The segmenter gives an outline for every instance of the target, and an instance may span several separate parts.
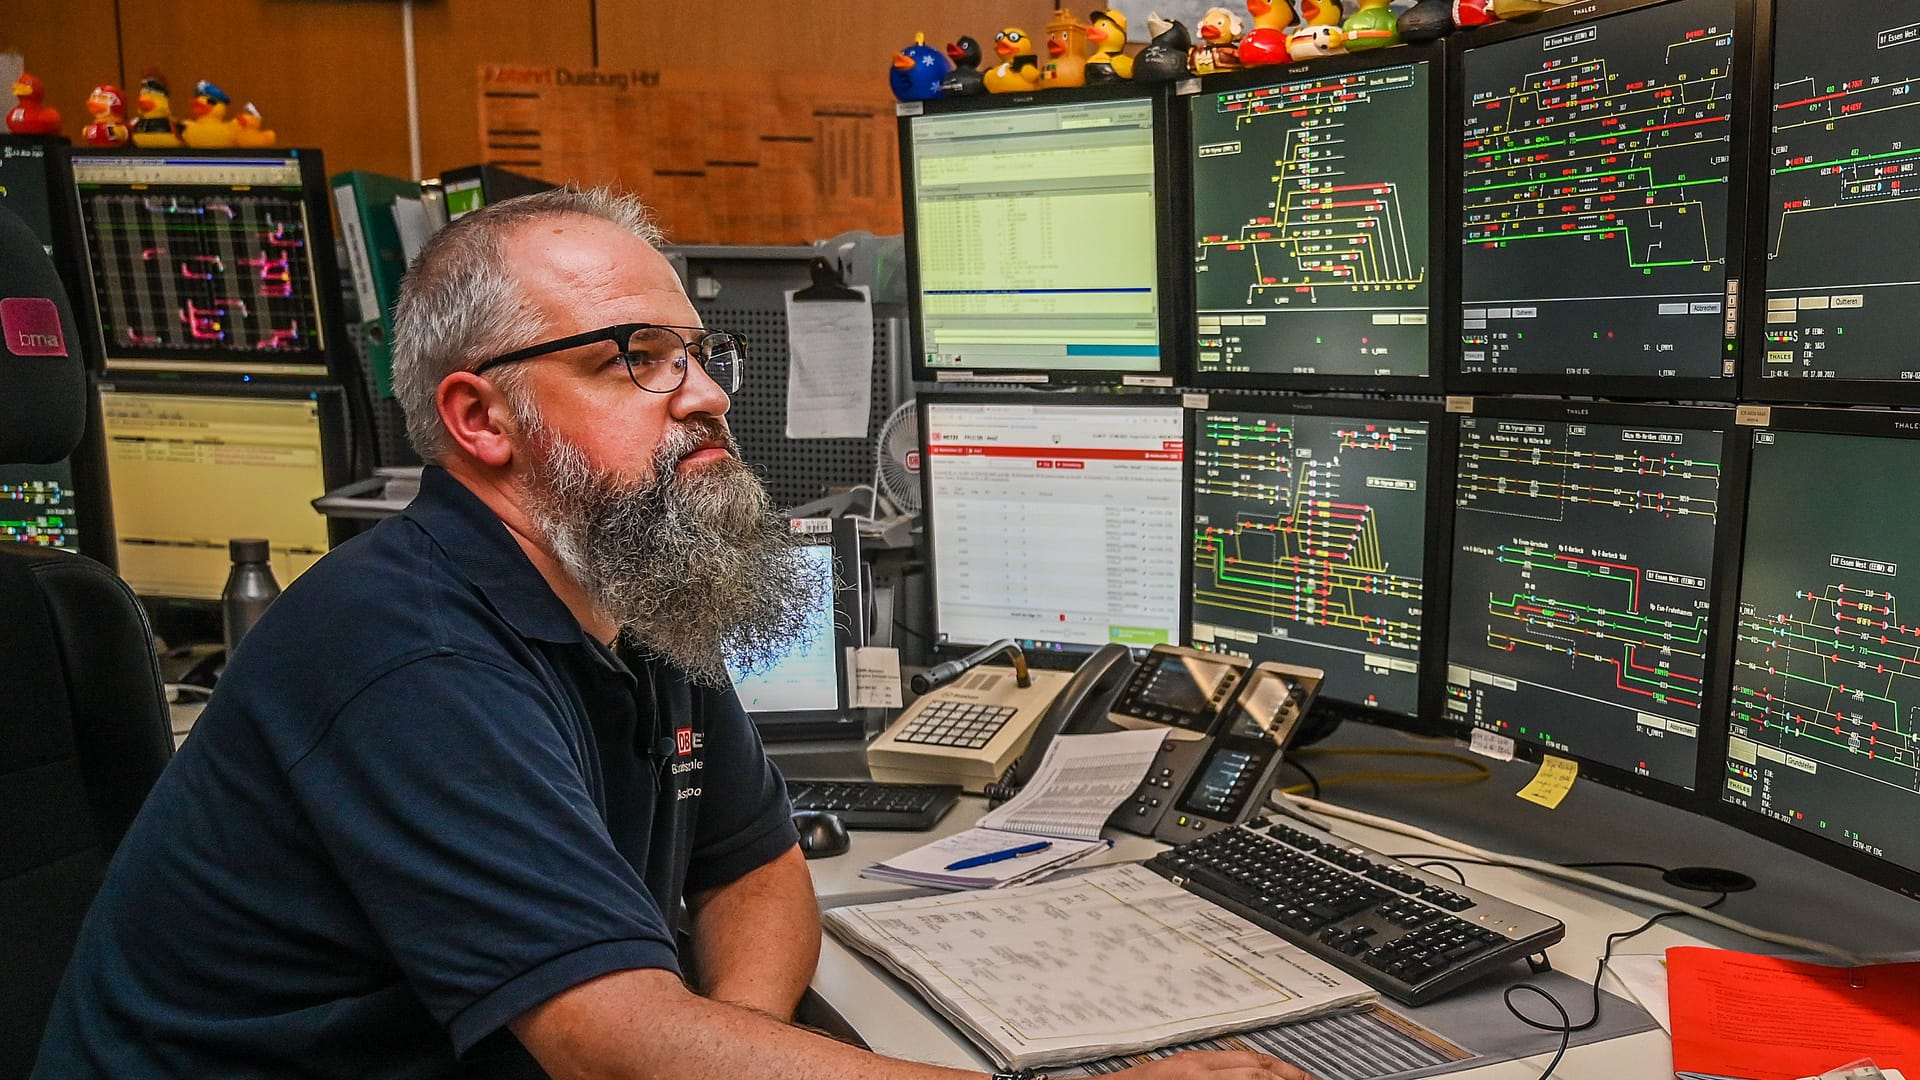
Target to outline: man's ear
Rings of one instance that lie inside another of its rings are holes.
[[[516,434],[512,407],[501,390],[482,376],[465,371],[449,374],[436,388],[436,406],[440,419],[454,447],[480,464],[492,468],[504,468],[511,462],[515,448],[512,436]]]

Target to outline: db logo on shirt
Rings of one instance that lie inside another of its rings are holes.
[[[702,735],[696,732],[690,727],[682,727],[675,730],[675,742],[677,754],[681,756],[688,756],[696,749],[700,748],[704,741]]]

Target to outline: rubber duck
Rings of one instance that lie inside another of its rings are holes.
[[[1452,32],[1454,25],[1450,0],[1420,0],[1399,16],[1398,29],[1403,42],[1421,42],[1439,39]]]
[[[1151,41],[1134,59],[1134,80],[1140,82],[1163,82],[1187,76],[1187,54],[1192,42],[1186,26],[1177,20],[1166,20],[1155,12],[1148,15],[1148,27]]]
[[[1289,55],[1296,60],[1304,60],[1340,54],[1344,52],[1344,34],[1338,26],[1322,25],[1312,25],[1295,31],[1288,39]]]
[[[17,105],[6,114],[6,126],[11,133],[26,135],[58,135],[61,129],[61,114],[55,109],[44,105],[45,90],[40,80],[32,74],[22,73],[13,85],[12,92]]]
[[[226,115],[231,101],[222,90],[207,80],[197,82],[191,109],[193,116],[181,129],[181,137],[187,146],[197,148],[222,148],[234,145],[238,125]]]
[[[1498,21],[1499,17],[1494,11],[1490,0],[1454,0],[1451,13],[1454,22],[1457,28],[1467,28],[1488,25]]]
[[[1359,0],[1359,8],[1342,23],[1346,51],[1355,52],[1392,46],[1400,43],[1396,14],[1389,9],[1390,0]]]
[[[1077,87],[1085,85],[1086,45],[1086,27],[1064,7],[1056,10],[1046,29],[1047,58],[1040,68],[1040,86],[1044,89]]]
[[[988,94],[1017,94],[1023,90],[1030,90],[1041,83],[1041,62],[1033,53],[1033,39],[1019,27],[1007,27],[993,36],[993,51],[1001,58],[984,77]]]
[[[235,145],[248,148],[271,147],[277,144],[277,131],[263,128],[263,120],[255,105],[249,101],[235,118],[236,128]]]
[[[136,102],[138,115],[131,125],[132,141],[136,146],[148,148],[168,148],[183,146],[178,133],[178,124],[171,115],[168,85],[165,76],[150,70],[142,80]]]
[[[108,147],[125,146],[130,140],[130,131],[127,124],[125,100],[120,90],[111,84],[103,84],[92,89],[86,101],[86,107],[91,119],[82,129],[82,138],[88,145]]]
[[[1031,38],[1024,30],[1014,27],[1005,27],[995,35],[995,51],[1002,61],[983,76],[986,89],[992,93],[1003,93],[1029,91],[1037,86],[1039,79],[1037,60]]]
[[[1090,85],[1106,85],[1132,78],[1134,60],[1124,52],[1127,35],[1127,20],[1125,15],[1116,9],[1095,10],[1090,14],[1087,38],[1095,50],[1086,62],[1086,82]]]
[[[939,96],[941,82],[950,69],[949,62],[942,52],[926,44],[925,33],[916,33],[914,43],[894,54],[889,79],[893,95],[900,101],[927,101]]]
[[[1344,18],[1344,13],[1341,0],[1300,0],[1300,14],[1305,26],[1338,26]]]
[[[1289,0],[1247,0],[1247,7],[1254,27],[1241,38],[1238,51],[1240,61],[1246,66],[1260,66],[1286,62],[1289,58],[1287,46],[1288,30],[1298,17]]]
[[[945,97],[971,96],[985,93],[984,77],[978,69],[982,58],[980,47],[977,41],[969,36],[962,36],[956,41],[945,46],[945,52],[952,64],[952,69],[940,83],[940,96]]]
[[[1243,25],[1236,14],[1224,7],[1214,7],[1206,10],[1197,28],[1200,41],[1189,50],[1188,68],[1194,75],[1205,75],[1240,69],[1241,65],[1238,55],[1237,41],[1243,32]]]

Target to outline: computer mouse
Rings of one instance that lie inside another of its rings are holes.
[[[850,848],[850,837],[842,820],[833,813],[817,810],[794,811],[790,817],[799,834],[799,845],[806,859],[826,858],[845,854]]]

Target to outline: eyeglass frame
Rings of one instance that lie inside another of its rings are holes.
[[[474,374],[483,374],[492,368],[511,363],[534,359],[590,344],[605,342],[616,346],[617,352],[609,361],[634,356],[625,346],[637,332],[652,329],[665,330],[675,335],[682,343],[678,367],[680,379],[674,386],[660,391],[643,385],[635,373],[631,358],[625,361],[630,381],[641,391],[657,394],[672,394],[684,387],[693,349],[705,356],[701,343],[711,336],[724,336],[735,344],[735,357],[731,386],[716,384],[731,397],[743,384],[742,364],[746,349],[745,341],[732,332],[698,327],[640,322],[613,325],[537,344],[496,356],[468,370]],[[701,370],[713,378],[704,359],[699,362]],[[698,336],[689,341],[683,331],[694,331]]]

